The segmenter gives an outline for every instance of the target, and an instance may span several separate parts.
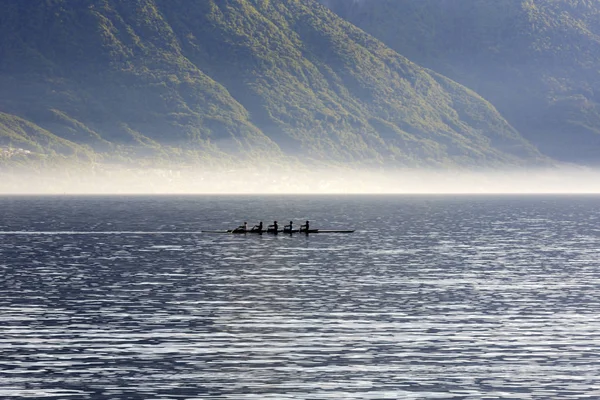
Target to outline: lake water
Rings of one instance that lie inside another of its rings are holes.
[[[269,196],[263,197],[192,196],[186,197],[0,197],[0,399],[56,398],[61,399],[288,399],[521,398],[525,399],[600,398],[600,196]],[[353,234],[276,235],[235,235],[202,233],[208,229],[228,229],[247,221],[251,226],[261,219],[266,223],[310,220],[313,228],[356,228]]]

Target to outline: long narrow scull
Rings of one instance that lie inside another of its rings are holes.
[[[300,233],[302,234],[325,233],[352,233],[356,230],[346,230],[324,229],[319,229],[299,230],[295,229],[293,230],[278,230],[277,233],[286,234]],[[202,230],[203,233],[233,234],[275,234],[275,232],[271,230],[267,231],[267,230],[260,231],[256,230],[245,230],[247,231],[239,230]]]

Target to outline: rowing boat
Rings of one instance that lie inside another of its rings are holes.
[[[346,230],[324,229],[309,229],[308,231],[304,230],[295,229],[293,230],[278,230],[277,233],[287,234],[300,233],[308,234],[325,233],[352,233],[356,230]],[[275,234],[274,230],[264,230],[260,231],[256,230],[243,230],[235,229],[233,230],[204,230],[201,232],[206,233],[233,234]]]

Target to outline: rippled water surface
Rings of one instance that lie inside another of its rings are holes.
[[[522,398],[527,399],[600,398],[600,197],[431,196],[221,197],[0,197],[0,398],[113,399],[281,399]],[[353,234],[276,235],[234,235],[202,233],[206,229],[229,229],[247,220],[251,226],[260,219],[266,222],[310,219],[313,228],[356,228]]]

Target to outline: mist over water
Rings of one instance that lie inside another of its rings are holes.
[[[109,171],[53,171],[37,173],[15,172],[0,172],[0,194],[297,194],[442,194],[465,193],[474,194],[531,193],[600,193],[600,171],[596,169],[575,167],[567,168],[508,170],[483,170],[477,171],[408,169],[400,170],[346,169],[266,168],[253,167],[249,168],[211,169],[116,169]]]

